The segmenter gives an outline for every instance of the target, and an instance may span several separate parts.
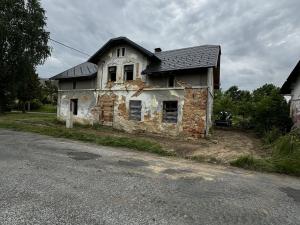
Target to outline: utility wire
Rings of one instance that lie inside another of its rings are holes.
[[[59,41],[55,40],[51,38],[49,38],[50,40],[56,43],[68,48],[78,52],[87,56],[91,56],[90,55],[84,52],[74,48],[63,43]]]

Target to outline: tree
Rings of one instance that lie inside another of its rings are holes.
[[[280,93],[280,89],[272,84],[266,84],[261,87],[253,91],[253,101],[254,109],[252,115],[252,123],[254,123],[257,131],[261,133],[265,133],[268,132],[274,128],[279,130],[283,133],[288,132],[290,129],[292,124],[291,120],[289,116],[289,106],[285,99]]]
[[[58,89],[56,85],[51,82],[50,80],[46,80],[44,85],[42,85],[42,96],[41,100],[43,104],[53,104],[53,105],[57,103],[57,95]]]
[[[35,82],[33,78],[35,73],[36,66],[43,63],[50,54],[50,49],[48,45],[49,33],[45,31],[46,21],[45,12],[42,8],[38,0],[1,0],[0,9],[0,112],[5,110],[13,99],[18,98],[27,101],[31,100],[33,87]]]

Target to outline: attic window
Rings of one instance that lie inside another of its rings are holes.
[[[177,123],[178,111],[178,102],[176,101],[164,101],[163,104],[163,122],[170,123]]]
[[[117,57],[124,57],[126,52],[126,50],[123,46],[123,48],[117,48]]]
[[[116,66],[111,66],[113,67],[108,67],[108,81],[110,81],[115,82],[116,80],[116,68],[117,70]]]
[[[125,65],[124,68],[124,76],[126,81],[133,80],[133,65]]]

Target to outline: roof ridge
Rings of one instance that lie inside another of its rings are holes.
[[[204,45],[194,46],[188,47],[176,49],[168,50],[155,53],[155,54],[159,54],[161,53],[175,51],[189,49],[201,47],[216,47],[220,48],[220,45],[214,45],[206,44],[208,45]]]

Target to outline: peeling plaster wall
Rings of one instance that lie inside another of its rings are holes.
[[[115,91],[116,98],[114,110],[114,116],[113,127],[124,130],[128,132],[144,132],[160,134],[164,134],[174,136],[178,135],[182,130],[182,111],[184,103],[184,90],[173,90],[158,90],[154,91],[148,90],[143,91],[140,95],[136,97],[132,97],[135,92],[133,91],[125,92],[127,91]],[[163,101],[178,101],[178,123],[164,123],[162,118],[163,114]],[[135,121],[129,119],[129,100],[141,100],[142,102],[141,121]]]
[[[98,122],[97,119],[94,115],[92,109],[95,107],[97,98],[97,91],[79,90],[73,91],[59,91],[58,96],[58,108],[57,115],[58,119],[63,120],[65,121],[70,110],[70,100],[73,99],[78,99],[78,114],[73,116],[75,122],[83,124],[92,124],[96,122]]]
[[[300,75],[296,82],[293,86],[293,89],[291,93],[291,116],[294,123],[296,127],[300,128]]]
[[[149,63],[147,57],[142,54],[134,49],[130,46],[126,45],[121,45],[113,48],[108,51],[103,56],[99,61],[98,66],[98,89],[113,89],[117,90],[121,89],[125,90],[129,88],[136,88],[134,81],[125,81],[124,74],[124,65],[133,65],[134,67],[133,80],[145,81],[145,76],[141,75],[141,73],[146,67]],[[115,66],[117,67],[117,75],[116,73],[117,79],[115,83],[108,84],[108,67]],[[124,57],[116,57],[116,48],[126,47],[126,52]]]

